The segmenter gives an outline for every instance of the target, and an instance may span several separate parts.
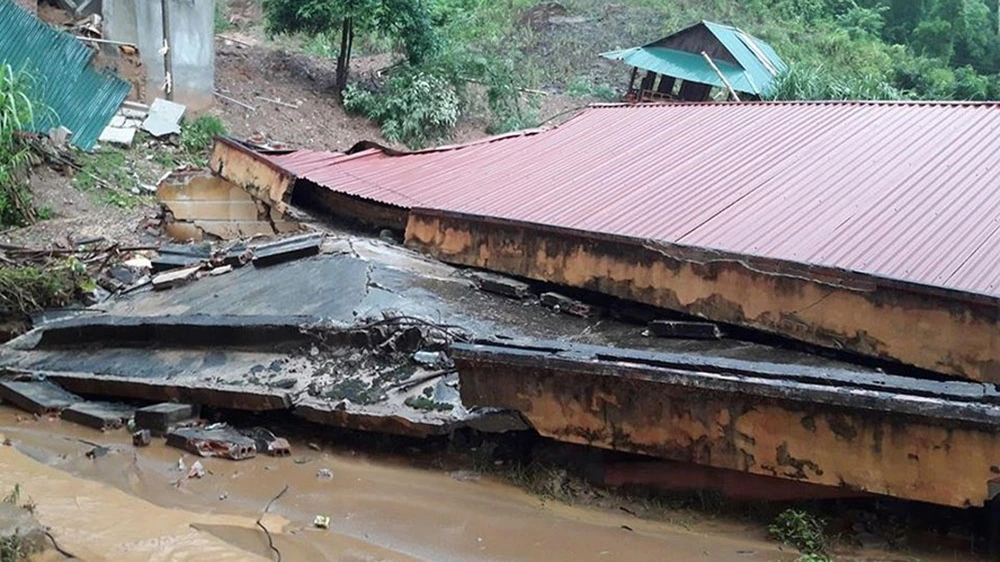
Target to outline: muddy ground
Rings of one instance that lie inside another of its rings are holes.
[[[265,534],[254,524],[270,499],[289,486],[263,519],[284,559],[290,561],[451,561],[504,560],[547,561],[662,560],[666,551],[671,561],[784,561],[796,558],[765,539],[759,529],[734,523],[694,521],[685,526],[641,520],[622,511],[603,511],[546,501],[505,484],[456,467],[412,468],[405,459],[326,445],[317,451],[294,439],[292,458],[261,458],[240,462],[200,458],[208,473],[202,479],[184,479],[177,462],[190,466],[199,458],[159,443],[144,449],[134,449],[123,431],[103,434],[58,421],[31,418],[0,407],[0,432],[12,445],[0,447],[0,491],[19,487],[64,549],[87,561],[204,560],[266,560],[272,557]],[[108,446],[111,452],[92,460],[85,454],[94,448],[89,442]],[[330,530],[314,529],[315,515],[330,516]],[[324,468],[333,474],[330,479],[318,475]]]
[[[4,406],[0,411],[0,492],[18,488],[63,549],[86,561],[205,560],[273,560],[277,557],[256,522],[260,517],[285,561],[600,561],[608,560],[694,562],[792,562],[798,554],[771,541],[761,522],[680,507],[659,507],[656,513],[640,513],[650,502],[579,489],[569,501],[540,490],[531,493],[510,484],[509,469],[475,455],[480,444],[462,452],[440,444],[389,439],[373,435],[316,433],[319,429],[296,424],[300,433],[291,436],[293,456],[282,458],[262,457],[245,461],[200,459],[155,440],[150,448],[134,449],[125,430],[102,433],[54,419],[32,417]],[[976,559],[961,544],[941,541],[901,551],[846,549],[835,560],[947,562]],[[199,460],[208,472],[200,479],[185,478],[186,470]],[[314,528],[316,515],[330,516],[329,530]],[[108,448],[107,454],[88,457],[97,445]],[[62,559],[51,551],[38,560]],[[264,516],[262,510],[287,487]]]

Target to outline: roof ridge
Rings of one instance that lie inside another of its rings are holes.
[[[681,101],[669,102],[655,102],[633,103],[617,102],[595,103],[589,105],[587,109],[601,109],[639,107],[648,108],[652,107],[693,106],[707,107],[728,106],[771,106],[786,105],[793,106],[800,105],[804,106],[825,105],[912,106],[970,107],[987,106],[993,106],[1000,107],[1000,100],[977,101],[973,100],[761,100],[761,101],[705,102],[685,102]]]

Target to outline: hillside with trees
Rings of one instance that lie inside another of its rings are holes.
[[[732,24],[771,43],[791,68],[780,80],[775,99],[910,99],[983,100],[1000,98],[1000,26],[999,1],[987,0],[637,0],[615,3],[596,0],[540,1],[536,0],[264,0],[267,30],[273,34],[303,33],[330,46],[342,69],[337,84],[347,109],[379,121],[387,138],[418,147],[444,138],[478,95],[490,111],[490,133],[537,125],[537,98],[530,93],[540,91],[589,99],[616,100],[627,81],[627,68],[597,57],[600,52],[640,45],[659,38],[703,19]],[[347,77],[351,55],[397,52],[397,63],[377,77]]]

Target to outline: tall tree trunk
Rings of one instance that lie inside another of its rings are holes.
[[[336,92],[339,100],[343,101],[343,94],[346,88],[348,82],[351,53],[353,42],[353,18],[345,18],[342,23],[342,30],[340,51],[337,59],[336,76]]]

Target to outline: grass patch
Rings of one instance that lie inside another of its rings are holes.
[[[185,122],[182,128],[180,139],[182,149],[194,160],[196,165],[201,166],[207,165],[207,153],[212,146],[215,138],[226,134],[226,129],[220,118],[213,115],[204,115],[191,122]]]
[[[608,84],[596,84],[589,78],[579,76],[572,79],[567,86],[566,93],[569,97],[577,98],[592,97],[604,102],[614,102],[621,101],[621,94]]]
[[[801,509],[787,509],[779,514],[768,530],[772,537],[782,543],[795,548],[802,553],[801,562],[828,562],[832,560],[827,554],[830,542],[826,534],[826,520]]]
[[[0,562],[21,562],[28,559],[34,552],[26,546],[24,541],[17,535],[0,537]]]
[[[138,198],[135,193],[139,186],[139,180],[133,173],[133,166],[128,162],[127,153],[123,150],[110,147],[105,147],[90,154],[82,154],[78,159],[82,169],[77,172],[72,181],[75,187],[88,193],[99,203],[128,209],[136,206]]]
[[[8,317],[13,316],[24,317],[41,310],[67,306],[75,301],[79,292],[86,289],[92,283],[86,273],[85,267],[75,260],[70,259],[45,266],[0,267],[0,316]],[[13,493],[16,501],[18,497],[16,489]],[[4,500],[11,504],[9,495]]]
[[[32,83],[32,77],[24,72],[15,72],[9,64],[2,64],[0,68],[0,227],[23,226],[32,223],[36,218],[27,184],[26,172],[30,163],[31,156],[29,147],[15,135],[19,131],[29,129],[34,121],[39,108],[27,95]]]
[[[37,548],[31,545],[15,532],[13,536],[0,537],[0,562],[22,562],[38,552]],[[18,506],[30,513],[34,514],[36,509],[36,505],[30,498],[22,502],[22,491],[19,484],[15,484],[14,488],[1,500],[5,503]]]
[[[435,401],[425,396],[410,396],[404,402],[404,404],[414,409],[427,412],[436,411],[451,411],[454,405]]]
[[[228,18],[227,14],[228,10],[228,0],[216,0],[214,20],[214,27],[215,33],[221,33],[235,28]]]

